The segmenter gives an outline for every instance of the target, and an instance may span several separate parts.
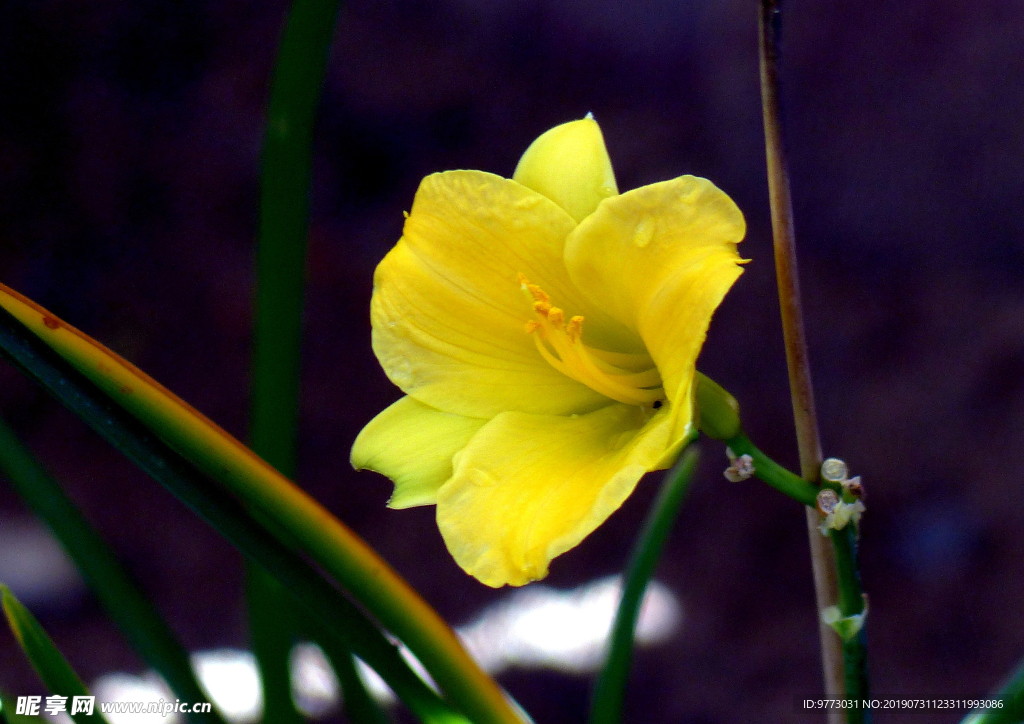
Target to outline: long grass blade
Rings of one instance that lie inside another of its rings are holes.
[[[189,702],[205,701],[207,697],[195,677],[188,654],[151,602],[140,590],[109,547],[58,484],[4,422],[0,419],[0,467],[22,499],[51,529],[111,618],[126,637],[135,651],[164,678],[178,697]],[[189,714],[193,722],[224,723],[217,713]]]
[[[356,661],[350,651],[337,645],[331,640],[323,640],[322,647],[337,675],[342,693],[342,705],[345,716],[353,724],[390,724],[390,720],[382,707],[370,694],[357,670]]]
[[[631,663],[635,627],[646,587],[654,572],[669,533],[688,491],[699,456],[696,447],[690,447],[679,459],[666,476],[660,492],[647,517],[639,535],[626,570],[621,598],[612,629],[609,648],[604,667],[595,686],[589,722],[593,724],[618,724],[621,720],[624,694]]]
[[[22,649],[47,688],[52,694],[68,698],[67,709],[71,711],[74,697],[90,697],[89,693],[79,677],[29,610],[23,606],[5,585],[0,584],[0,603],[9,626]],[[91,716],[78,713],[71,715],[76,724],[89,724],[89,722],[106,721],[97,711]]]
[[[286,476],[294,476],[305,258],[307,238],[313,132],[323,79],[340,0],[295,0],[289,13],[274,72],[262,161],[259,239],[257,253],[257,287],[253,367],[252,450]]]
[[[0,724],[47,724],[46,720],[39,716],[31,716],[17,713],[16,702],[16,697],[10,696],[3,692],[0,692]]]
[[[45,724],[46,720],[38,716],[30,716],[17,713],[16,697],[10,696],[3,692],[0,692],[0,724]]]
[[[999,703],[990,707],[973,711],[962,720],[961,724],[1019,724],[1024,721],[1024,660],[1019,665],[999,691],[990,701],[998,701]]]
[[[406,664],[397,650],[355,605],[346,599],[297,553],[266,530],[239,501],[208,480],[199,469],[117,404],[6,311],[0,311],[0,351],[125,455],[184,502],[248,557],[269,571],[322,626],[376,670],[422,722],[452,721],[457,715]]]
[[[254,342],[251,438],[253,451],[289,478],[295,474],[304,272],[311,176],[313,130],[340,0],[293,0],[278,52],[272,83],[262,159],[259,238],[257,256],[257,289]],[[278,724],[301,721],[290,697],[290,679],[287,661],[296,622],[284,614],[288,597],[267,575],[249,566],[247,588],[253,645],[264,681],[264,720]]]
[[[289,658],[295,639],[295,619],[291,597],[280,585],[274,577],[255,561],[246,560],[246,597],[250,637],[262,684],[263,700],[263,721],[275,724],[298,724],[304,720],[293,703]]]
[[[57,353],[205,473],[271,520],[372,613],[383,626],[405,643],[455,705],[478,724],[517,724],[521,722],[500,688],[467,653],[450,627],[375,551],[303,491],[235,439],[135,367],[30,300],[0,284],[0,305]],[[7,334],[0,334],[0,345],[13,350],[28,343],[23,327],[6,324]],[[53,389],[60,391],[58,379]]]

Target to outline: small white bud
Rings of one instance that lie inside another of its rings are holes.
[[[756,472],[751,455],[745,454],[737,457],[731,449],[727,447],[726,452],[731,464],[723,473],[725,478],[731,482],[738,482],[749,479]]]
[[[840,499],[837,493],[830,489],[823,489],[818,494],[816,499],[818,510],[827,515],[832,513],[840,503]]]
[[[844,491],[854,497],[859,498],[863,498],[863,487],[860,476],[856,476],[856,477],[841,481],[841,485]]]
[[[841,530],[851,523],[855,525],[859,524],[860,519],[866,508],[862,502],[858,500],[852,503],[838,501],[830,512],[827,512],[826,516],[819,528],[823,535],[828,535],[830,530]],[[819,494],[819,509],[821,508],[820,499],[825,491]]]
[[[822,478],[830,482],[840,482],[846,479],[848,472],[847,464],[839,458],[828,458],[821,464],[821,474]]]
[[[868,611],[867,596],[863,596],[864,607],[861,613],[845,617],[841,613],[838,606],[831,606],[822,611],[821,617],[823,622],[835,630],[844,641],[851,641],[863,628]]]

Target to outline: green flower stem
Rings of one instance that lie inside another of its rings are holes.
[[[861,586],[856,555],[856,534],[853,525],[847,525],[844,529],[830,531],[837,584],[839,611],[845,617],[858,615],[864,612],[864,598]],[[817,495],[820,489],[776,463],[762,452],[742,432],[725,442],[735,455],[751,455],[755,476],[790,497],[809,507],[815,507]],[[847,698],[858,699],[867,698],[869,689],[867,666],[865,632],[863,627],[853,639],[842,643],[843,677]],[[870,710],[846,709],[847,721],[851,724],[870,722]],[[841,487],[834,484],[826,484],[840,492]],[[816,527],[813,534],[824,538]],[[830,636],[839,638],[837,634],[830,632]]]
[[[0,345],[3,355],[40,384],[114,446],[206,520],[249,558],[260,562],[323,626],[377,671],[405,703],[424,722],[437,723],[457,721],[459,716],[414,674],[398,652],[356,606],[347,600],[296,552],[268,533],[237,500],[209,482],[197,467],[174,450],[123,409],[116,405],[96,386],[4,310],[0,309]],[[495,717],[479,717],[479,722],[519,721]]]
[[[138,588],[111,550],[57,483],[4,422],[0,419],[0,467],[24,501],[48,525],[76,565],[93,592],[138,654],[163,677],[177,696],[186,701],[204,701],[208,698],[195,678],[188,654],[152,604]],[[216,712],[189,715],[193,722],[224,722]]]
[[[621,721],[624,693],[630,667],[635,628],[644,593],[662,552],[666,540],[689,488],[698,459],[698,449],[691,447],[679,459],[666,476],[665,481],[637,539],[624,579],[622,594],[610,637],[610,644],[604,667],[596,683],[589,720],[590,724],[617,724]]]
[[[994,698],[1002,700],[1002,706],[973,711],[962,720],[961,724],[1018,724],[1024,720],[1024,661],[1022,661],[1011,675],[1009,679]]]
[[[0,602],[9,626],[25,654],[51,694],[68,697],[69,711],[72,698],[90,696],[82,681],[29,610],[21,604],[5,585],[0,584]],[[94,715],[76,714],[71,717],[78,724],[85,724],[98,720],[106,724],[106,719],[94,709]]]
[[[806,506],[814,507],[820,488],[795,475],[785,468],[779,465],[757,448],[744,433],[740,433],[734,437],[725,441],[727,446],[738,456],[745,455],[751,455],[755,476],[781,492]]]
[[[254,339],[252,420],[251,425],[252,450],[288,477],[295,478],[302,310],[313,135],[320,95],[340,3],[336,0],[295,0],[289,11],[274,70],[262,159],[260,217],[257,259],[257,290]],[[288,656],[293,641],[294,621],[283,615],[289,598],[268,575],[249,565],[247,587],[251,633],[264,684],[265,696],[264,720],[278,724],[302,722],[291,700]]]
[[[829,531],[832,540],[836,558],[837,568],[837,576],[840,584],[838,606],[843,616],[850,616],[862,613],[864,609],[863,593],[861,589],[857,568],[855,546],[855,533],[851,524],[840,530],[833,530]]]
[[[839,595],[837,604],[843,617],[855,616],[865,613],[865,600],[861,586],[856,555],[856,535],[855,526],[851,524],[840,530],[830,530],[830,536],[833,546]],[[862,627],[850,640],[843,642],[843,651],[846,698],[861,701],[870,697],[867,661],[865,628]],[[847,720],[849,724],[868,724],[871,720],[871,709],[852,708],[847,710]]]

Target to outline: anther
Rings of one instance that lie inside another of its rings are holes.
[[[529,280],[522,273],[518,273],[518,278],[521,288],[529,293],[536,302],[541,302],[550,303],[550,297],[538,286],[529,282]]]
[[[566,326],[566,333],[569,338],[570,342],[575,342],[582,336],[582,325],[585,318],[577,315],[572,317]]]
[[[527,290],[535,300],[539,302],[550,303],[550,297],[542,290],[538,286],[531,284],[527,284]]]

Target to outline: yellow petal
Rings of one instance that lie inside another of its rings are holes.
[[[607,399],[553,369],[540,355],[523,325],[534,316],[531,303],[521,289],[519,273],[545,289],[568,314],[584,314],[595,335],[618,339],[625,345],[640,345],[639,338],[592,307],[569,281],[562,259],[565,238],[576,224],[550,200],[514,182],[484,172],[458,171],[428,176],[422,183],[405,226],[403,237],[377,268],[371,311],[374,350],[388,377],[406,393],[439,410],[484,419],[509,409],[551,415],[587,411],[607,403]]]
[[[355,440],[351,453],[352,466],[358,470],[369,469],[387,476],[394,482],[395,490],[387,505],[393,508],[404,508],[435,503],[438,488],[452,476],[452,457],[467,444],[472,437],[487,421],[441,412],[406,396],[388,407],[363,428]]]
[[[550,560],[575,546],[623,503],[644,473],[667,465],[666,454],[669,443],[669,410],[663,409],[649,418],[639,407],[616,403],[600,410],[579,416],[547,416],[508,412],[497,416],[480,430],[456,457],[453,477],[438,490],[437,522],[451,554],[462,568],[489,586],[520,585],[546,576]]]
[[[728,196],[705,179],[686,176],[641,188],[607,200],[571,234],[566,243],[565,260],[570,277],[584,294],[603,305],[603,309],[623,324],[638,331],[659,370],[667,396],[675,405],[674,435],[686,435],[691,419],[691,390],[697,358],[713,313],[741,272],[736,246],[746,232],[742,214]]]
[[[576,221],[580,221],[594,211],[603,199],[618,193],[614,174],[601,131],[595,120],[589,115],[584,119],[563,124],[544,133],[533,142],[521,158],[513,176],[514,180],[546,196],[567,211]]]

